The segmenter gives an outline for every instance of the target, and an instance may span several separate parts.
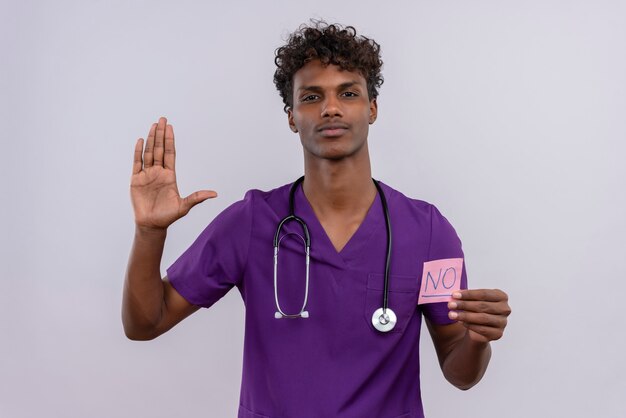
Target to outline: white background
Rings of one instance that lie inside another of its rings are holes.
[[[172,263],[216,214],[251,188],[270,189],[296,179],[303,171],[299,138],[289,131],[280,99],[272,82],[274,51],[290,32],[313,16],[351,25],[382,44],[385,82],[380,91],[378,120],[369,131],[374,176],[409,195],[435,204],[454,225],[463,242],[471,288],[501,288],[508,292],[513,312],[504,338],[493,344],[494,356],[484,381],[468,392],[459,392],[442,379],[428,335],[422,339],[422,390],[427,417],[624,417],[624,263],[626,252],[626,166],[623,161],[626,149],[626,4],[622,1],[531,0],[527,1],[258,1],[207,2],[195,1],[0,1],[1,234],[0,417],[234,417],[237,411],[241,370],[244,306],[235,290],[209,310],[202,310],[150,343],[126,340],[120,318],[122,286],[134,228],[128,188],[134,144],[162,114],[176,127],[179,187],[184,195],[205,187],[219,191],[220,198],[202,204],[170,228],[162,268]]]

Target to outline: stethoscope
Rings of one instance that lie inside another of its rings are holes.
[[[281,220],[277,227],[273,242],[274,250],[274,292],[276,308],[275,318],[279,319],[284,318],[309,318],[309,313],[306,309],[308,299],[309,281],[310,253],[310,235],[306,224],[303,219],[295,215],[294,208],[294,203],[295,191],[304,179],[304,175],[294,182],[290,189],[289,202],[290,214]],[[296,235],[303,241],[305,254],[306,274],[304,301],[299,313],[295,314],[287,314],[281,309],[278,297],[278,286],[277,282],[278,272],[278,256],[280,244],[283,238],[292,234]],[[389,274],[391,254],[391,230],[390,219],[386,199],[381,187],[376,180],[372,179],[378,191],[383,208],[386,226],[386,234],[387,238],[384,283],[383,302],[382,307],[377,309],[372,316],[372,324],[379,332],[386,332],[390,331],[394,328],[397,321],[396,314],[388,306],[388,294]],[[280,236],[283,226],[290,222],[295,222],[301,225],[304,237],[298,234],[290,233]]]

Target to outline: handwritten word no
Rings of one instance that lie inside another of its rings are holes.
[[[436,283],[430,271],[427,272],[427,275],[425,287],[425,291],[428,291],[429,282],[433,284],[434,290],[437,290],[440,283],[446,289],[452,289],[456,283],[457,277],[456,269],[453,267],[448,267],[444,272],[442,277],[442,270],[444,269],[439,269],[439,274],[437,278]],[[451,271],[451,274],[447,274]],[[448,281],[445,281],[447,277]]]
[[[463,258],[452,258],[448,259],[441,259],[424,262],[418,304],[422,304],[440,302],[445,302],[451,300],[452,292],[460,289],[463,266]]]

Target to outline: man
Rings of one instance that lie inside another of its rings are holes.
[[[199,191],[181,199],[176,186],[174,132],[164,117],[151,127],[144,150],[142,138],[136,144],[131,188],[136,230],[124,288],[123,321],[127,337],[142,341],[159,336],[201,307],[209,307],[236,285],[246,305],[244,360],[239,417],[381,417],[424,417],[420,396],[418,344],[423,313],[446,378],[457,387],[466,390],[482,379],[491,355],[490,341],[501,338],[510,312],[506,294],[499,290],[467,290],[465,268],[461,278],[462,290],[454,293],[452,302],[417,305],[424,262],[463,257],[461,243],[451,225],[432,204],[408,198],[384,184],[372,181],[367,141],[368,127],[377,120],[377,90],[382,83],[379,44],[357,34],[354,28],[316,22],[293,33],[285,46],[277,49],[275,82],[284,102],[290,129],[299,135],[303,147],[305,167],[304,181],[265,192],[254,190],[216,217],[186,252],[167,270],[168,274],[161,280],[160,264],[167,227],[199,203],[217,195],[212,191]],[[303,245],[307,232],[301,223],[288,221],[277,234],[277,225],[289,214],[301,219],[310,234],[310,285],[306,271]],[[273,238],[280,257],[275,278]],[[391,260],[387,261],[387,236],[391,238]],[[387,299],[383,314],[372,315]],[[389,278],[385,279],[385,265],[389,264]],[[387,235],[387,220],[392,228]]]

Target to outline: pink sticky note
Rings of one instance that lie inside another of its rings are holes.
[[[423,304],[439,302],[447,302],[451,300],[452,292],[460,289],[463,262],[463,258],[451,258],[449,259],[442,259],[425,262],[423,268],[423,273],[418,301],[418,305]]]

